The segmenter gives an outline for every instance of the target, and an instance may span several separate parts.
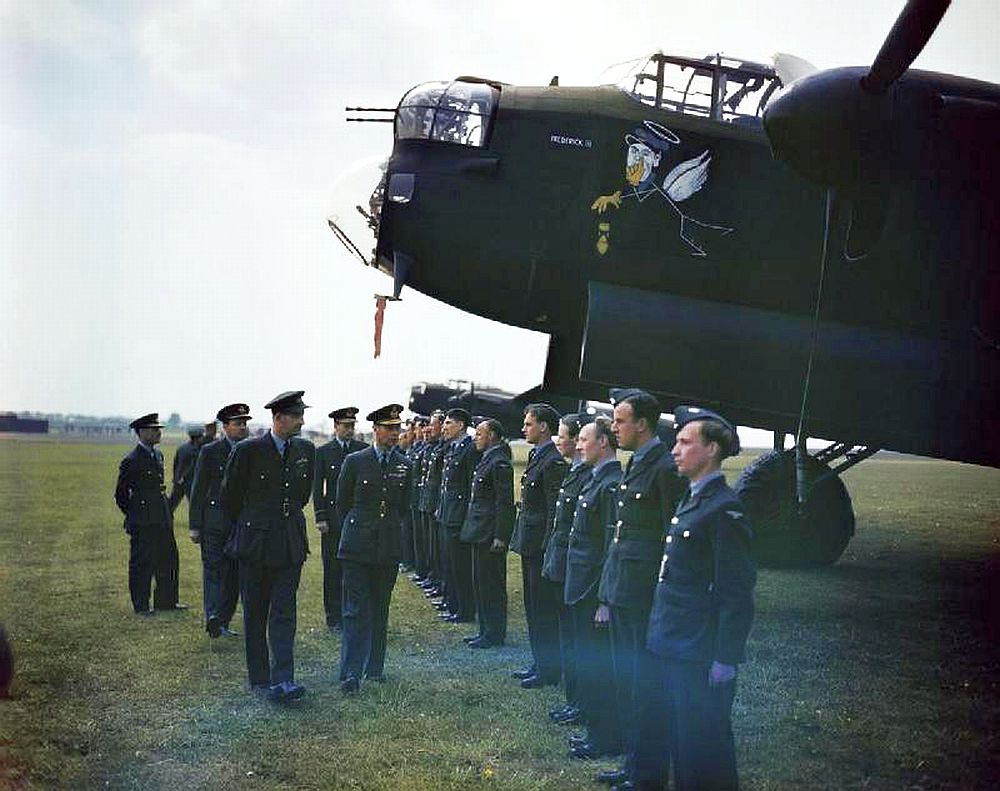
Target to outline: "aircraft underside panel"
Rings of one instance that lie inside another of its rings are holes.
[[[588,312],[582,338],[580,380],[585,383],[641,386],[661,396],[667,409],[685,402],[717,406],[739,424],[786,431],[796,430],[806,373],[813,325],[809,318],[727,304],[592,282],[588,289]],[[1000,450],[988,438],[997,435],[998,411],[990,396],[992,376],[970,371],[952,344],[936,340],[819,321],[805,424],[806,435],[851,441],[901,451],[1000,466]]]

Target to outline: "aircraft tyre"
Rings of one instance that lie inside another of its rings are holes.
[[[781,451],[771,451],[760,456],[744,469],[734,488],[743,501],[752,520],[754,532],[754,554],[759,566],[775,568],[791,568],[830,565],[840,557],[854,533],[855,520],[851,499],[840,476],[829,477],[817,486],[810,488],[804,514],[799,516],[796,501],[795,449]],[[810,482],[829,470],[825,463],[809,457],[807,463],[807,475]]]

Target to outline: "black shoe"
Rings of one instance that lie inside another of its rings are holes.
[[[272,684],[269,691],[269,697],[272,702],[279,703],[283,703],[301,699],[304,695],[306,690],[304,686],[288,681]]]
[[[569,747],[576,747],[590,742],[588,735],[584,733],[585,734],[571,734],[568,738]]]
[[[629,777],[628,771],[620,768],[604,770],[597,773],[595,780],[600,783],[614,786],[628,781]]]
[[[625,780],[618,784],[612,785],[610,791],[634,791],[637,787],[631,780]]]
[[[534,689],[543,687],[549,685],[550,682],[545,681],[540,675],[534,674],[522,680],[520,686],[524,689]]]
[[[574,709],[572,713],[555,721],[558,725],[565,726],[584,724],[584,718],[578,709]]]
[[[220,619],[215,615],[213,615],[208,618],[206,625],[206,630],[211,639],[216,639],[222,634],[222,624]]]
[[[500,646],[503,644],[484,638],[478,640],[469,642],[468,647],[472,649],[486,649]]]
[[[239,633],[231,629],[227,626],[222,626],[220,630],[220,635],[224,637],[238,637]]]
[[[579,709],[571,704],[567,704],[549,712],[549,717],[555,722],[562,723],[566,720],[578,717],[580,713]]]
[[[483,638],[483,634],[477,634],[473,635],[468,635],[462,637],[463,642],[467,644],[477,641]]]
[[[589,742],[587,742],[575,746],[570,749],[570,757],[580,760],[592,760],[607,756],[608,752]]]
[[[536,671],[534,667],[530,667],[512,671],[510,674],[512,678],[523,680],[535,675],[536,675]]]
[[[360,681],[355,676],[350,676],[340,682],[340,689],[343,694],[348,695],[356,694],[360,688]]]

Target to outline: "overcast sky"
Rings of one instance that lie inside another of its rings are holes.
[[[373,293],[389,291],[389,279],[349,257],[327,228],[325,217],[338,214],[361,236],[354,205],[365,202],[391,146],[391,125],[345,123],[345,105],[393,106],[415,83],[472,74],[518,84],[594,84],[606,66],[660,49],[767,60],[775,51],[793,52],[821,67],[869,64],[903,3],[884,0],[700,0],[696,2],[338,2],[174,0],[159,2],[0,0],[0,409],[128,415],[179,412],[188,421],[207,419],[224,403],[244,399],[256,409],[280,390],[305,389],[315,425],[334,407],[352,402],[363,408],[406,399],[413,381],[465,378],[522,391],[541,382],[546,337],[476,318],[410,291],[386,312],[382,359],[372,360]],[[993,0],[957,0],[915,66],[1000,82],[1000,4]]]

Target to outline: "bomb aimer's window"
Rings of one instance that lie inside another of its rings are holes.
[[[482,147],[487,143],[499,92],[489,84],[458,81],[448,83],[444,82],[427,83],[415,87],[403,97],[396,112],[395,135],[398,139],[426,139],[467,146]]]

